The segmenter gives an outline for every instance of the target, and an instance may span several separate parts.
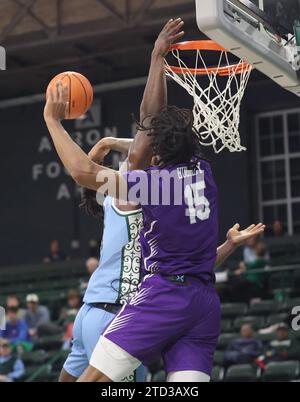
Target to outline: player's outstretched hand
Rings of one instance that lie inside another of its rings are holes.
[[[62,82],[58,81],[54,89],[50,89],[47,97],[46,104],[44,110],[44,117],[46,121],[51,120],[60,121],[65,119],[69,105],[68,102],[68,85],[63,86]]]
[[[256,225],[254,224],[250,225],[250,226],[243,230],[240,230],[240,226],[237,222],[228,232],[227,235],[227,239],[233,246],[237,247],[245,243],[248,239],[257,237],[259,235],[263,233],[266,227],[264,224],[260,223]]]
[[[169,51],[171,45],[179,39],[184,35],[184,31],[182,30],[184,23],[181,19],[182,18],[177,18],[176,20],[170,19],[166,24],[156,40],[154,49],[160,56],[165,57]]]

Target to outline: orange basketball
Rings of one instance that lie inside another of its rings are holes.
[[[49,89],[55,89],[57,81],[61,81],[63,85],[68,85],[69,93],[69,109],[67,114],[66,119],[74,119],[78,118],[86,113],[90,107],[93,101],[93,89],[89,81],[86,77],[79,73],[70,71],[58,74],[53,78],[49,84],[47,89],[46,96],[48,96]]]

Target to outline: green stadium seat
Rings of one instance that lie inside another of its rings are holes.
[[[278,312],[285,312],[290,313],[293,307],[298,306],[300,306],[300,298],[293,298],[278,306]]]
[[[276,339],[276,332],[271,332],[273,333],[264,334],[256,333],[255,337],[261,340],[261,341],[265,343],[270,342],[275,339]]]
[[[69,350],[61,350],[59,353],[59,358],[58,358],[51,364],[54,371],[60,371],[64,363],[70,352]],[[52,356],[57,355],[57,351],[53,351],[55,352],[52,352]]]
[[[266,321],[267,323],[267,325],[271,325],[280,323],[285,322],[285,321],[288,317],[288,314],[286,313],[281,313],[279,314],[274,314],[269,316]]]
[[[214,364],[218,366],[222,366],[223,365],[224,357],[224,352],[222,351],[217,350],[216,352],[215,350],[214,359]]]
[[[255,382],[258,380],[259,374],[259,369],[249,364],[242,364],[240,365],[236,365],[230,366],[227,370],[225,377],[225,382]]]
[[[268,363],[262,377],[264,381],[279,381],[277,382],[286,381],[290,381],[298,379],[300,375],[300,363],[297,361],[287,361],[285,362],[272,362]]]
[[[256,303],[250,306],[248,312],[249,315],[263,315],[270,314],[276,311],[278,303],[276,301],[272,300],[265,300]]]
[[[242,325],[245,324],[251,324],[255,330],[262,328],[265,326],[265,318],[261,316],[247,316],[243,317],[239,317],[234,320],[234,329],[238,331],[239,331]]]
[[[212,372],[211,377],[211,381],[214,382],[219,382],[223,381],[224,376],[224,372],[225,372],[224,368],[219,366],[214,366]]]
[[[225,350],[231,341],[238,338],[239,336],[239,334],[237,333],[226,333],[220,335],[217,347],[218,350]]]
[[[45,350],[37,350],[29,352],[24,352],[22,355],[22,359],[26,367],[30,366],[34,366],[39,364],[43,364],[49,357],[48,353],[45,352]]]
[[[63,342],[62,337],[63,339],[63,334],[57,334],[59,335],[54,335],[42,337],[36,341],[35,345],[35,349],[43,349],[47,351],[54,350],[59,350],[61,347]]]
[[[166,374],[164,370],[160,370],[152,376],[151,382],[165,382],[166,380]]]
[[[222,318],[226,318],[230,317],[236,318],[234,317],[240,316],[246,314],[248,308],[246,303],[222,303],[221,306]]]
[[[17,380],[19,381],[17,382],[23,382],[25,381],[33,375],[38,369],[39,371],[40,366],[38,365],[28,367],[27,368],[25,364],[25,372],[23,376]]]
[[[230,319],[226,319],[221,321],[221,333],[228,332],[232,331],[232,321]]]

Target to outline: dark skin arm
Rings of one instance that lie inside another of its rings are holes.
[[[80,186],[99,191],[120,200],[127,200],[127,184],[123,176],[114,170],[99,165],[91,160],[77,144],[72,139],[63,127],[61,121],[65,118],[68,105],[68,87],[62,85],[62,82],[58,82],[56,88],[50,91],[47,100],[44,111],[44,118],[58,154],[65,167],[73,178]],[[177,20],[168,22],[156,42],[152,66],[150,70],[151,77],[146,88],[142,109],[148,113],[154,113],[158,111],[163,107],[166,98],[162,101],[160,100],[165,92],[161,87],[165,88],[164,67],[163,61],[164,55],[168,52],[170,44],[182,36],[184,32],[179,32],[183,24],[181,20]],[[130,153],[131,163],[130,169],[134,169],[148,167],[150,163],[151,155],[149,140],[145,132],[138,134]],[[156,103],[160,105],[159,108],[154,108]],[[150,95],[153,92],[155,96]]]
[[[102,194],[107,194],[115,198],[127,200],[127,185],[125,180],[119,173],[112,169],[107,168],[92,161],[86,153],[75,143],[67,132],[63,127],[61,122],[65,117],[68,106],[68,86],[63,86],[61,82],[58,82],[56,88],[50,91],[44,110],[44,118],[55,147],[60,158],[65,167],[76,182],[81,186],[94,190],[99,190]]]
[[[140,121],[147,125],[150,119],[144,119],[147,117],[154,114],[159,113],[162,108],[167,105],[167,85],[166,80],[164,59],[169,50],[171,44],[175,42],[185,34],[182,30],[184,22],[179,18],[175,20],[169,20],[159,35],[154,47],[151,58],[151,63],[147,82],[143,98],[140,109]],[[133,143],[130,149],[128,160],[129,160],[129,170],[144,169],[148,168],[152,159],[151,139],[145,131],[138,131],[136,135]]]

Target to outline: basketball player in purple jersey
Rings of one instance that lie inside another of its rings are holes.
[[[144,227],[141,233],[141,239],[145,276],[136,294],[121,310],[100,339],[91,358],[89,367],[79,380],[84,381],[119,381],[142,363],[147,364],[162,354],[169,381],[209,381],[215,349],[220,330],[220,303],[214,287],[214,268],[217,256],[220,264],[235,248],[230,239],[218,250],[217,191],[209,164],[201,156],[197,134],[193,128],[193,117],[190,111],[166,106],[166,86],[164,70],[164,57],[172,43],[182,36],[182,20],[169,21],[158,38],[154,50],[142,108],[144,117],[151,113],[156,114],[142,120],[130,154],[130,168],[148,168],[152,154],[156,157],[156,166],[145,171],[134,170],[122,175],[110,169],[94,164],[72,140],[59,121],[64,118],[67,106],[67,89],[58,83],[57,90],[51,93],[45,108],[45,120],[61,160],[74,178],[80,185],[91,188],[118,198],[142,204],[144,216]],[[240,240],[263,232],[264,226],[260,224],[239,232],[237,225],[232,229]]]

